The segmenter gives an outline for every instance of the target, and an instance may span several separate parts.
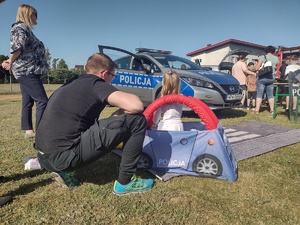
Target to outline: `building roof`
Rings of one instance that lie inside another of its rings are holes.
[[[83,65],[75,65],[74,69],[80,70],[84,70],[85,66]]]
[[[223,45],[230,44],[230,43],[244,45],[253,47],[258,48],[264,49],[267,47],[265,46],[256,44],[248,42],[238,40],[234,39],[230,39],[214,44],[209,44],[205,47],[194,51],[187,54],[187,56],[191,56],[202,53],[203,52],[210,50]]]
[[[300,51],[300,46],[295,46],[297,47],[289,47],[291,48],[283,47],[280,49],[283,51],[288,51],[292,52],[296,51]]]

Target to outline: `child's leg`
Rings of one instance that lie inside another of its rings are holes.
[[[247,107],[249,108],[250,107],[250,103],[251,99],[250,92],[248,92],[247,95]]]
[[[252,99],[252,107],[255,107],[256,105],[256,99]]]

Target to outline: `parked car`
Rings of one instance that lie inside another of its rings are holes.
[[[185,58],[172,55],[170,51],[141,48],[136,48],[137,54],[119,48],[108,46],[99,45],[99,51],[108,55],[112,58],[119,67],[115,74],[119,75],[113,80],[112,85],[116,86],[119,90],[135,94],[139,96],[145,107],[159,97],[162,85],[162,76],[168,71],[173,70],[179,74],[181,81],[181,94],[188,96],[192,96],[203,101],[213,110],[219,110],[233,107],[240,104],[242,96],[238,81],[230,74],[204,69],[200,66]]]
[[[231,74],[232,72],[232,68],[235,62],[231,59],[231,57],[235,57],[236,58],[240,55],[244,55],[246,56],[251,53],[251,51],[246,49],[236,49],[227,53],[221,61],[218,67],[219,69],[219,71],[226,71]]]

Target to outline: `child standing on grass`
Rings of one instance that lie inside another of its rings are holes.
[[[250,107],[253,110],[255,110],[256,102],[256,76],[252,74],[248,74],[248,76],[246,78],[246,84],[248,93],[247,94],[247,109],[250,110]],[[247,69],[254,72],[255,71],[254,64],[253,62],[249,62],[247,66]],[[251,104],[251,107],[250,106]]]
[[[182,110],[182,104],[178,103],[172,103],[164,105],[157,109],[154,115],[154,122],[152,126],[152,128],[156,128],[159,130],[164,130],[183,131],[183,125],[181,120]],[[162,84],[161,97],[166,95],[173,94],[179,94],[180,90],[180,80],[179,76],[176,72],[172,71],[168,71],[163,77]],[[162,116],[162,120],[160,120],[161,115]]]
[[[291,73],[295,72],[295,71],[299,72],[300,71],[299,58],[297,55],[291,55],[289,59],[289,64],[286,68],[285,73],[285,78],[287,82],[288,80],[288,74]],[[293,104],[290,104],[293,106],[293,110],[296,110],[297,100],[297,96],[293,96]],[[290,101],[290,96],[286,96],[286,111],[290,110],[289,109]],[[285,89],[285,93],[289,93],[289,87],[286,87]],[[292,84],[296,86],[299,84]]]

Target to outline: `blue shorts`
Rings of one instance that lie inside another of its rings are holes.
[[[273,84],[275,80],[275,76],[273,74],[273,78],[265,78],[257,79],[257,85],[256,83],[257,89],[257,98],[261,98],[262,99],[264,92],[265,89],[267,96],[268,99],[274,98],[274,93],[273,95],[274,88],[274,84]]]
[[[251,99],[256,99],[257,93],[256,91],[250,92],[248,90],[248,97],[246,98]]]

